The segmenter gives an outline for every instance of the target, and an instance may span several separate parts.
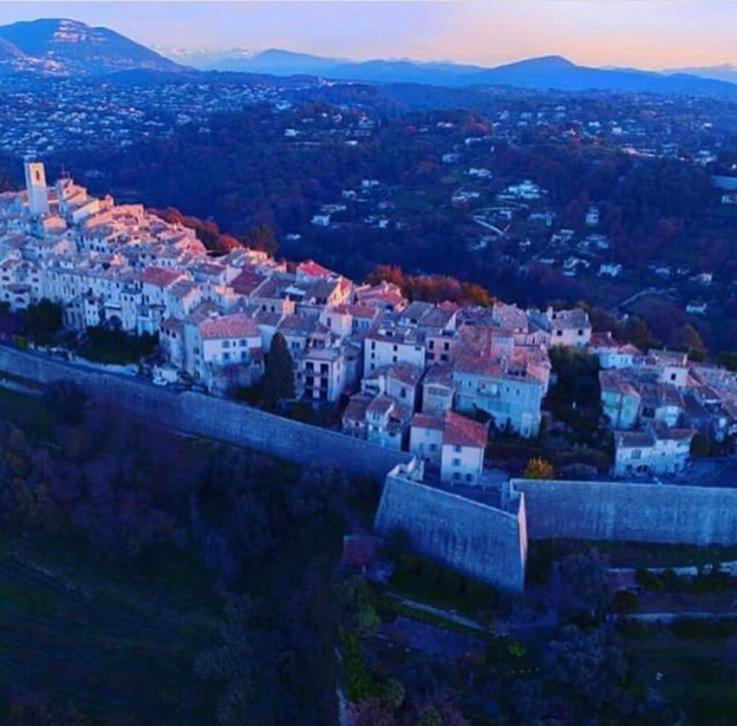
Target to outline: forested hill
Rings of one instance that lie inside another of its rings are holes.
[[[465,146],[465,138],[494,137],[494,127],[485,115],[467,111],[413,112],[391,117],[371,116],[375,126],[371,137],[354,146],[330,135],[334,117],[339,114],[343,123],[357,123],[366,115],[365,106],[349,108],[316,101],[275,116],[268,106],[212,116],[207,133],[191,125],[180,126],[171,138],[120,149],[103,147],[77,153],[71,159],[60,153],[51,168],[64,166],[99,194],[110,192],[122,200],[139,200],[155,208],[175,207],[183,212],[216,222],[224,233],[242,239],[255,227],[273,229],[281,244],[280,253],[290,258],[313,257],[359,280],[379,264],[395,264],[407,272],[444,273],[484,285],[500,298],[539,305],[554,299],[583,300],[608,308],[651,284],[647,267],[657,264],[693,271],[712,270],[726,283],[737,270],[734,222],[719,206],[706,168],[674,158],[628,154],[613,146],[554,134],[549,125],[527,129],[517,144],[496,137],[479,148]],[[549,232],[534,224],[523,224],[488,244],[475,220],[478,209],[493,201],[495,194],[519,179],[532,179],[547,191],[543,207],[555,215],[557,226],[585,232],[584,218],[591,203],[597,203],[601,219],[596,231],[608,238],[610,247],[600,255],[600,261],[622,262],[630,271],[625,281],[604,281],[594,275],[570,277],[540,262]],[[491,179],[472,187],[482,189],[482,199],[455,205],[451,195],[471,182],[461,169],[477,166],[489,169]],[[654,313],[659,337],[668,341],[668,328],[685,323],[684,312],[661,305]],[[727,319],[716,342],[707,324],[704,333],[718,349],[737,346],[737,327]],[[380,192],[346,204],[342,193],[359,188],[365,179],[376,180]],[[310,222],[323,205],[345,206],[332,213],[330,227],[317,227]],[[443,155],[461,148],[466,159],[460,170],[443,162]],[[308,118],[311,141],[295,142],[287,130],[304,128]],[[731,289],[722,286],[719,303],[733,306]],[[598,97],[590,102],[598,111],[608,103]],[[393,220],[382,230],[370,219]],[[520,248],[526,238],[533,245],[529,253]],[[514,103],[523,110],[528,101],[520,98]]]

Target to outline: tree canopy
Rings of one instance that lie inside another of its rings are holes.
[[[282,334],[277,332],[272,341],[270,352],[266,359],[265,373],[261,383],[261,394],[262,404],[268,408],[274,408],[280,401],[295,398],[293,360],[286,340]]]

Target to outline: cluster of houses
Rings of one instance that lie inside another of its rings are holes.
[[[117,205],[111,197],[96,198],[66,176],[48,187],[42,163],[26,162],[26,190],[0,194],[0,299],[16,311],[46,298],[61,304],[66,326],[79,332],[101,325],[139,335],[158,334],[163,361],[156,374],[165,381],[190,381],[218,395],[259,382],[275,335],[281,333],[292,356],[295,396],[314,404],[330,404],[348,398],[342,417],[343,432],[392,448],[414,452],[445,481],[477,483],[482,475],[483,455],[489,428],[534,438],[542,423],[542,404],[552,379],[548,348],[559,345],[587,349],[599,358],[602,406],[616,434],[616,475],[678,472],[686,466],[691,439],[697,430],[719,441],[732,434],[737,408],[737,380],[724,370],[689,363],[685,355],[661,351],[646,354],[593,331],[584,310],[536,310],[498,303],[491,308],[409,301],[392,282],[360,285],[310,260],[292,265],[256,250],[240,249],[212,258],[191,229],[162,220],[136,204]]]
[[[591,336],[591,326],[583,310],[552,311],[527,310],[498,302],[491,310],[446,303],[403,302],[384,312],[363,339],[363,375],[358,392],[352,395],[343,415],[343,430],[348,433],[391,448],[406,449],[420,457],[431,471],[436,466],[443,481],[477,484],[481,476],[488,425],[526,437],[536,436],[541,428],[543,400],[549,388],[551,367],[547,351],[551,345],[586,346]],[[387,284],[384,291],[398,293]],[[361,298],[366,292],[359,289],[357,293]]]
[[[277,112],[291,106],[287,100],[292,87],[310,85],[306,78],[298,84],[287,81],[264,82],[223,77],[204,79],[196,84],[180,82],[123,84],[119,83],[96,84],[75,76],[54,78],[52,91],[47,84],[29,83],[26,74],[3,74],[0,80],[0,150],[15,155],[34,153],[42,156],[65,149],[86,148],[101,142],[124,148],[149,140],[168,138],[176,127],[191,123],[205,132],[209,126],[209,117],[215,113],[239,110],[255,104],[270,104]]]
[[[136,204],[117,205],[109,195],[99,200],[66,176],[48,187],[42,163],[26,162],[26,190],[0,195],[0,299],[16,311],[46,298],[61,304],[66,326],[80,332],[97,325],[137,334],[158,334],[165,363],[158,373],[171,380],[191,380],[217,394],[256,383],[263,375],[265,358],[277,333],[282,334],[292,355],[296,396],[314,403],[334,403],[344,395],[351,396],[343,418],[345,432],[391,447],[421,449],[450,480],[476,481],[480,475],[487,429],[474,418],[525,436],[536,436],[541,423],[541,406],[550,380],[549,345],[586,345],[592,330],[583,311],[524,310],[501,303],[492,309],[407,301],[395,284],[358,285],[310,260],[292,266],[255,250],[237,249],[222,257],[211,257],[191,229],[164,221]]]
[[[685,353],[659,350],[643,353],[633,345],[620,345],[607,334],[594,334],[589,348],[598,358],[602,370],[599,374],[602,410],[615,432],[615,452],[614,475],[629,477],[640,474],[671,474],[683,471],[688,463],[692,439],[698,433],[713,441],[722,442],[737,432],[737,375],[716,367],[689,361]]]

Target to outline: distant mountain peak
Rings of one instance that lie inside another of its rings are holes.
[[[547,55],[522,60],[507,64],[499,67],[509,68],[514,66],[541,67],[550,70],[561,70],[574,69],[578,67],[575,63],[560,55]]]
[[[19,71],[51,75],[97,76],[124,70],[146,69],[173,72],[181,67],[150,49],[105,27],[92,27],[82,22],[67,18],[45,18],[29,21],[21,21],[0,27],[0,73]]]
[[[0,26],[0,76],[20,72],[48,76],[98,77],[115,74],[118,78],[135,79],[149,77],[157,80],[188,77],[201,71],[195,69],[291,76],[316,76],[342,81],[379,84],[406,83],[452,87],[485,86],[505,86],[547,90],[624,92],[737,96],[737,67],[726,63],[719,66],[659,72],[624,68],[595,68],[578,65],[564,56],[553,54],[525,59],[492,68],[446,61],[418,61],[404,58],[361,61],[320,56],[273,47],[256,53],[242,48],[229,51],[185,48],[171,51],[172,55],[187,65],[182,65],[108,28],[91,26],[70,18],[45,18]]]
[[[685,74],[701,78],[722,81],[737,84],[737,64],[726,63],[718,64],[713,66],[672,69],[663,72],[669,74]]]

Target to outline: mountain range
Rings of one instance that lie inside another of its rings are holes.
[[[408,59],[356,61],[325,57],[276,49],[270,49],[257,53],[241,52],[209,59],[201,68],[281,75],[305,74],[319,75],[338,80],[380,83],[420,83],[444,86],[502,85],[519,87],[576,91],[595,89],[615,91],[678,93],[737,94],[737,70],[731,79],[727,71],[720,76],[712,69],[696,69],[692,72],[678,70],[661,72],[618,68],[596,68],[578,65],[561,56],[547,56],[525,60],[490,68],[481,66],[448,62],[420,62]]]
[[[29,72],[44,75],[75,76],[98,76],[126,70],[145,69],[156,71],[175,71],[181,69],[180,65],[110,29],[102,27],[91,27],[83,23],[66,19],[42,19],[31,21],[23,21],[0,27],[0,74],[19,72]]]
[[[135,73],[137,81],[144,81],[148,74],[154,83],[178,73],[189,78],[192,74],[221,71],[283,76],[306,75],[345,81],[376,83],[409,83],[456,87],[484,85],[498,85],[534,89],[553,89],[567,91],[597,90],[720,95],[737,97],[737,70],[733,65],[660,72],[617,68],[596,68],[578,65],[561,56],[548,56],[524,60],[491,68],[450,62],[421,62],[409,59],[354,61],[275,49],[255,53],[240,49],[221,52],[206,50],[180,50],[162,54],[107,28],[93,27],[70,19],[41,19],[0,26],[0,74],[22,72],[54,76],[93,77]]]
[[[705,78],[725,81],[737,84],[737,66],[730,64],[723,64],[715,66],[686,68],[673,71]]]

